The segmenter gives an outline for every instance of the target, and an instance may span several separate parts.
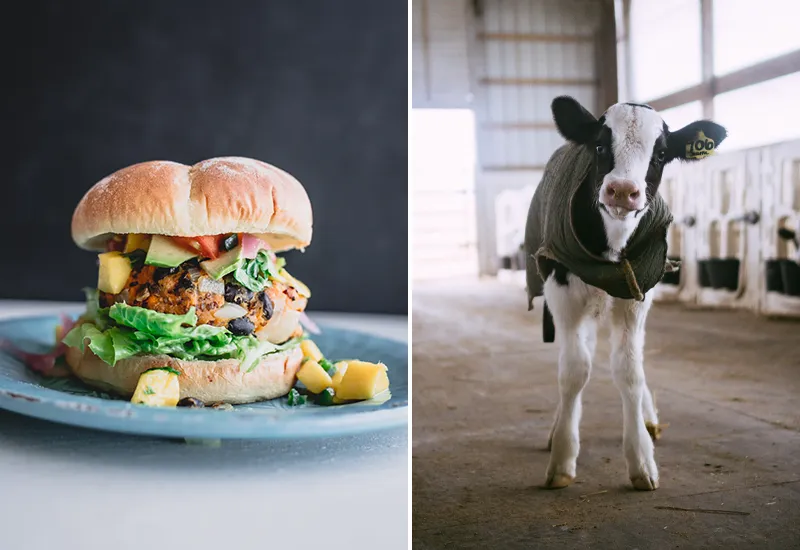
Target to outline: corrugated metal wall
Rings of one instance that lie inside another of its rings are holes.
[[[500,256],[511,253],[517,245],[528,202],[549,156],[563,141],[555,129],[549,107],[554,96],[571,94],[597,115],[606,108],[602,85],[604,76],[597,63],[598,42],[603,13],[610,13],[613,26],[613,1],[607,0],[413,0],[412,42],[413,66],[412,100],[414,108],[469,108],[474,110],[478,158],[474,188],[477,220],[477,244],[481,274],[497,273]],[[426,200],[425,193],[415,186],[415,202]]]
[[[563,142],[553,126],[549,105],[555,95],[570,94],[594,111],[595,105],[596,76],[594,44],[599,12],[597,0],[488,0],[483,15],[476,18],[476,52],[483,62],[477,84],[481,87],[479,129],[482,133],[481,162],[484,171],[501,171],[537,169],[545,163],[550,153]]]
[[[468,8],[466,0],[412,0],[412,104],[414,108],[471,108],[471,89],[467,42],[468,37],[467,22],[467,12]]]
[[[485,0],[472,15],[471,61],[474,66],[479,164],[477,189],[480,265],[482,274],[497,273],[500,256],[513,254],[519,243],[519,228],[524,227],[527,206],[550,154],[564,142],[553,125],[550,104],[554,97],[566,94],[574,97],[598,115],[607,105],[600,106],[598,93],[600,77],[597,64],[598,37],[604,3],[599,0]]]

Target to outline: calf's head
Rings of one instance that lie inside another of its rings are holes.
[[[567,140],[591,149],[595,157],[596,177],[594,183],[599,208],[604,215],[611,219],[625,220],[630,216],[637,217],[647,209],[650,200],[657,192],[664,166],[674,160],[697,160],[709,152],[706,148],[718,146],[727,136],[725,128],[713,122],[705,120],[696,121],[676,131],[671,131],[658,113],[649,106],[629,103],[618,103],[611,106],[598,120],[572,97],[560,96],[552,102],[552,111],[558,131]],[[699,138],[702,144],[694,145]]]

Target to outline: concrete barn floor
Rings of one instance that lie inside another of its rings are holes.
[[[800,548],[800,322],[767,320],[746,312],[703,311],[676,305],[655,304],[648,321],[644,372],[655,394],[661,423],[670,423],[655,446],[661,486],[656,492],[636,492],[630,487],[621,448],[621,402],[608,367],[607,331],[601,329],[592,375],[585,393],[576,484],[561,490],[541,490],[548,459],[545,445],[557,400],[557,346],[541,342],[541,304],[528,313],[523,290],[492,281],[448,285],[429,283],[413,285],[413,547],[420,549],[457,548]],[[702,509],[707,511],[668,510],[658,507]],[[708,510],[725,510],[734,514],[713,513]]]

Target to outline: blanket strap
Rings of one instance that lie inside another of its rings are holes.
[[[639,286],[634,272],[629,260],[625,258],[620,262],[631,294],[636,301],[644,301],[644,296]]]

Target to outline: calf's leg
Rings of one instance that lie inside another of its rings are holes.
[[[654,456],[654,444],[646,429],[644,413],[644,395],[647,390],[645,382],[643,363],[643,353],[645,334],[645,320],[652,301],[652,294],[648,293],[642,303],[631,300],[613,299],[611,309],[611,366],[613,378],[622,398],[623,412],[623,448],[630,479],[635,488],[641,490],[655,490],[658,486],[658,471]]]
[[[663,426],[659,424],[657,411],[655,403],[655,399],[645,381],[642,401],[643,417],[645,422],[645,426],[652,440],[655,441],[659,439]]]
[[[545,296],[551,310],[559,341],[559,366],[558,375],[560,399],[548,446],[551,453],[546,476],[545,487],[552,488],[566,487],[573,482],[576,474],[576,463],[579,452],[579,425],[581,414],[581,393],[589,378],[592,358],[590,353],[591,331],[595,327],[587,319],[587,294],[585,286],[576,278],[569,276],[569,284],[565,286],[558,285],[552,276],[545,284]]]

